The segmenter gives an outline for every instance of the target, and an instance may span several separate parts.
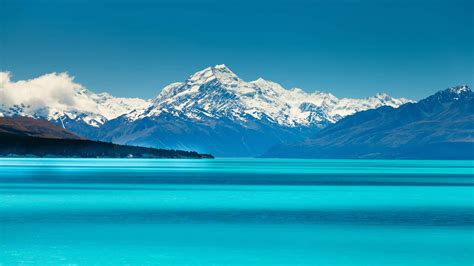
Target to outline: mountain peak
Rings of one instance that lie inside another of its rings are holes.
[[[459,94],[469,93],[472,92],[468,85],[461,85],[459,86],[457,86],[449,88],[444,91],[446,91],[450,93],[456,94],[460,95]]]
[[[187,81],[193,84],[203,84],[215,80],[223,84],[227,84],[241,82],[243,81],[233,72],[227,67],[223,64],[213,66],[209,67],[197,72],[189,77]]]
[[[174,83],[164,88],[154,101],[152,108],[146,109],[143,113],[132,117],[153,117],[168,114],[179,117],[185,117],[195,120],[210,118],[215,119],[224,117],[240,123],[249,119],[261,120],[265,119],[283,126],[290,127],[322,125],[335,122],[343,117],[359,111],[376,108],[383,105],[397,107],[409,100],[403,99],[396,99],[384,94],[378,94],[378,97],[372,97],[365,99],[352,99],[348,98],[340,99],[329,93],[320,92],[308,93],[301,89],[295,88],[288,90],[284,88],[279,84],[262,78],[248,82],[242,80],[225,65],[215,65],[204,69],[193,74],[184,83]],[[310,109],[305,106],[312,106]]]
[[[446,102],[454,100],[458,100],[467,97],[468,97],[473,94],[472,93],[471,89],[466,85],[461,85],[453,87],[443,90],[442,90],[429,97],[423,100],[431,101],[435,101]]]
[[[264,79],[261,77],[259,77],[259,78],[255,80],[250,82],[250,83],[255,84],[259,86],[268,86],[272,84],[276,84],[275,83]]]
[[[212,68],[219,69],[226,69],[230,71],[225,64],[219,64],[217,65],[216,65]]]
[[[382,101],[389,101],[393,99],[392,97],[387,94],[382,92],[383,93],[376,93],[374,97],[373,95],[373,97]]]
[[[380,93],[376,93],[375,96],[375,97],[380,98],[384,98],[389,96],[389,95],[383,92],[378,92]]]

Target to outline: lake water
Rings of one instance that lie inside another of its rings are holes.
[[[0,159],[0,265],[458,265],[469,266],[474,264],[474,161],[408,161],[318,160],[228,159],[202,160],[70,159],[10,159]]]

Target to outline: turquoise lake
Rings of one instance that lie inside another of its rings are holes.
[[[469,266],[474,264],[474,161],[294,160],[256,159],[171,160],[107,159],[26,159],[8,158],[0,160],[0,265],[418,265],[460,265]]]

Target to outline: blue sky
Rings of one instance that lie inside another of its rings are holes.
[[[191,0],[157,1],[93,0],[47,1],[1,0],[0,6],[0,70],[12,71],[14,80],[31,78],[45,73],[66,71],[76,77],[76,81],[97,92],[106,91],[118,96],[155,97],[162,87],[172,82],[181,81],[194,72],[211,65],[225,64],[244,80],[252,80],[262,77],[279,83],[288,88],[299,87],[307,91],[321,90],[330,92],[340,97],[366,97],[382,91],[397,97],[421,98],[446,87],[461,84],[474,85],[474,1],[400,0],[395,1],[385,0],[358,1],[354,0],[312,1],[297,0],[273,1],[246,0],[234,1]]]

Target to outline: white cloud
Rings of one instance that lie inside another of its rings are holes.
[[[0,112],[9,115],[13,114],[29,116],[38,116],[50,119],[57,119],[62,116],[66,115],[74,119],[77,114],[87,114],[86,122],[92,124],[103,123],[107,119],[111,119],[128,112],[132,109],[142,107],[148,104],[146,101],[134,98],[115,98],[107,94],[96,94],[89,91],[82,85],[74,81],[74,78],[67,73],[52,73],[43,75],[33,79],[13,81],[9,72],[0,72]],[[9,109],[15,109],[11,113]]]
[[[5,106],[9,107],[15,105],[23,105],[32,111],[47,106],[52,109],[57,108],[64,110],[80,110],[94,111],[95,107],[95,103],[86,97],[78,97],[84,89],[82,85],[74,82],[74,78],[66,73],[52,73],[43,75],[33,79],[27,80],[12,81],[10,72],[0,72],[0,102]]]

